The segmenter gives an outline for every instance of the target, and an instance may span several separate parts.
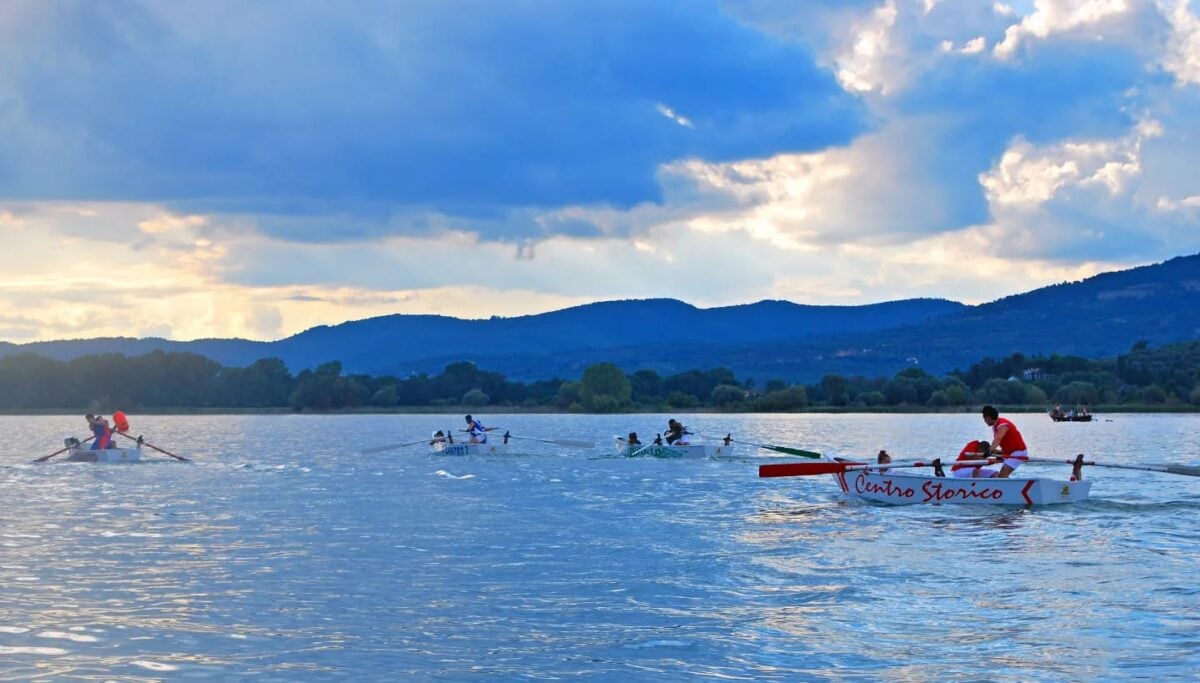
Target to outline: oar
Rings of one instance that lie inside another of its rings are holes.
[[[759,448],[796,456],[817,459],[821,458],[822,454],[815,452],[796,448],[781,446],[748,442],[735,439],[730,439],[731,442],[745,445],[754,446]],[[699,435],[705,438],[724,440],[724,437],[716,437],[704,435]]]
[[[567,440],[547,439],[528,437],[520,437],[509,434],[507,438],[522,440],[534,441],[567,447],[582,448],[594,448],[595,444],[593,442],[572,440]]]
[[[66,447],[48,455],[39,457],[33,461],[37,463],[46,461],[53,457],[77,447],[95,438],[94,435],[82,441],[70,446]]]
[[[359,453],[363,455],[372,454],[414,445],[423,444],[427,444],[432,440],[429,438],[423,440],[401,443],[396,443],[360,450]]]
[[[1130,465],[1089,461],[1083,461],[1081,465],[1110,468],[1167,473],[1188,476],[1200,477],[1200,466],[1176,465],[1172,464],[1153,466]],[[1028,462],[1049,463],[1059,464],[1063,463],[1075,465],[1076,459],[1061,460],[1037,458],[1030,458]]]
[[[761,465],[759,469],[759,477],[808,476],[826,474],[836,474],[850,471],[934,467],[934,462],[892,463],[885,463],[873,464],[846,462],[817,462],[813,463],[788,463]],[[996,459],[949,461],[940,463],[944,466],[951,465],[979,466],[998,463]]]
[[[181,461],[190,462],[188,458],[174,454],[145,441],[140,437],[136,439],[130,435],[124,432],[115,432],[138,443],[147,446],[154,450]]]

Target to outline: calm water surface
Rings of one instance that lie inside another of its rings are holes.
[[[736,680],[1191,680],[1200,676],[1200,478],[1092,469],[1093,500],[1080,505],[1024,510],[995,507],[878,507],[845,500],[829,478],[758,479],[756,465],[779,460],[748,448],[723,462],[606,458],[613,434],[662,429],[668,416],[481,416],[527,437],[595,440],[595,450],[568,450],[532,441],[520,442],[523,454],[489,458],[435,458],[418,446],[364,457],[354,451],[461,426],[461,415],[443,416],[133,416],[133,432],[196,461],[117,465],[30,461],[83,434],[81,417],[0,417],[0,680],[511,680],[516,679],[675,680],[705,677]],[[951,455],[987,430],[977,415],[683,416],[696,432],[862,457],[884,446],[898,456]],[[1044,415],[1013,415],[1037,457],[1081,452],[1117,463],[1200,462],[1200,417],[1112,415],[1090,424],[1053,423]],[[1062,479],[1068,466],[1038,468]]]

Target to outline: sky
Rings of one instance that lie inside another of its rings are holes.
[[[395,313],[428,313],[467,318],[532,314],[600,300],[671,297],[707,308],[779,298],[805,304],[857,305],[919,296],[978,303],[1060,282],[1200,251],[1200,3],[1183,0],[609,0],[205,1],[4,1],[0,17],[0,233],[7,262],[0,272],[0,340],[16,342],[104,336],[278,339],[317,325]]]

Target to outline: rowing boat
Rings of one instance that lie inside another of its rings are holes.
[[[121,463],[141,462],[141,448],[113,448],[92,450],[84,448],[73,448],[68,451],[67,461],[76,462]]]
[[[697,459],[732,456],[734,451],[734,445],[692,444],[684,445],[629,444],[619,437],[616,441],[617,455],[621,457],[653,457],[669,459]]]
[[[842,491],[854,497],[874,502],[896,505],[939,504],[1022,505],[1045,505],[1080,502],[1088,498],[1092,481],[1066,481],[1043,478],[968,478],[938,477],[916,474],[882,472],[875,470],[842,471],[833,475]]]
[[[431,445],[433,455],[456,456],[503,455],[508,453],[509,444],[501,443],[458,443],[436,442]]]

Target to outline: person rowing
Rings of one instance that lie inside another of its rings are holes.
[[[95,450],[107,449],[112,439],[112,432],[107,420],[99,415],[86,414],[85,418],[88,422],[89,428],[94,436],[94,440],[90,449]]]
[[[892,456],[885,450],[881,449],[878,453],[877,458],[877,464],[890,464],[892,461]],[[882,468],[877,470],[881,475],[887,473],[889,468]]]
[[[470,434],[469,443],[477,443],[482,444],[487,442],[487,432],[496,429],[486,427],[479,421],[474,419],[469,413],[465,418],[468,428],[464,431]]]
[[[626,440],[627,445],[634,446],[638,446],[642,445],[640,441],[636,432],[630,432]]]
[[[986,441],[971,441],[961,450],[956,461],[988,460],[990,454],[990,444]],[[960,478],[990,478],[997,474],[997,470],[984,468],[978,465],[970,465],[956,464],[951,466],[951,477]]]
[[[1017,427],[1009,419],[1000,417],[997,409],[990,405],[985,405],[980,411],[985,422],[993,431],[993,439],[990,445],[991,452],[994,456],[1003,458],[1003,465],[995,476],[999,478],[1007,478],[1022,464],[1029,459],[1028,449]]]
[[[664,437],[667,445],[688,445],[688,441],[685,439],[685,435],[690,434],[681,423],[673,419],[669,419],[668,424],[668,429]]]

